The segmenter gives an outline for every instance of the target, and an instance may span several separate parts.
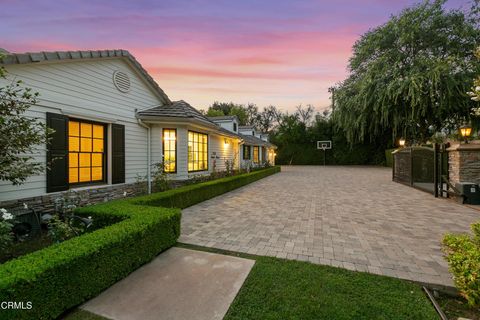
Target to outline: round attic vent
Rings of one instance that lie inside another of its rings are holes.
[[[113,74],[113,82],[117,89],[122,92],[125,93],[129,91],[131,86],[130,80],[128,74],[122,71],[115,71]]]

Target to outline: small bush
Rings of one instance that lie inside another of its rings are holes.
[[[449,269],[453,276],[454,283],[461,294],[467,301],[470,306],[480,306],[480,222],[471,225],[471,229],[473,233],[473,237],[466,234],[457,235],[449,234],[445,235],[443,242],[443,250],[449,265]]]
[[[385,152],[385,157],[386,163],[384,164],[388,167],[393,167],[393,156],[392,152],[396,150],[396,148],[391,148],[393,149],[386,149]]]
[[[7,262],[0,266],[0,301],[31,302],[33,307],[29,310],[1,310],[0,319],[55,319],[67,310],[95,296],[144,264],[152,260],[156,255],[174,245],[180,234],[180,225],[181,213],[179,208],[184,208],[247,184],[279,171],[279,166],[243,175],[225,178],[136,198],[118,200],[77,209],[74,213],[81,216],[93,216],[96,230]]]

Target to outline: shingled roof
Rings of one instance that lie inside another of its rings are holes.
[[[174,101],[166,105],[157,106],[152,108],[147,109],[137,112],[137,116],[142,119],[144,118],[161,117],[186,118],[194,119],[202,121],[207,123],[211,125],[217,126],[217,125],[199,112],[199,111],[183,100]]]
[[[136,114],[138,118],[145,120],[151,120],[161,118],[162,120],[166,118],[172,118],[172,120],[178,119],[182,119],[191,120],[207,125],[219,133],[224,135],[241,139],[241,136],[223,128],[211,121],[205,116],[196,109],[189,104],[183,100],[172,102],[166,105],[158,106],[140,111]]]
[[[137,60],[126,50],[119,49],[111,50],[98,50],[76,51],[31,52],[25,53],[10,53],[3,49],[3,53],[6,54],[0,62],[0,65],[22,64],[37,63],[45,61],[75,60],[88,59],[111,58],[123,58],[129,61],[131,64],[140,74],[167,103],[171,102],[169,98]]]
[[[267,141],[265,141],[255,136],[249,135],[240,134],[241,137],[246,145],[262,146],[275,148],[277,147],[273,144]]]
[[[228,115],[224,116],[218,116],[208,117],[209,120],[214,121],[231,120],[237,119],[238,121],[238,117],[235,115]]]

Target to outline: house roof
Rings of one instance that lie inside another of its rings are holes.
[[[238,121],[238,117],[235,115],[231,116],[233,115],[228,115],[226,116],[221,116],[207,117],[209,120],[214,121],[219,120],[217,121],[226,120],[232,120],[237,119]]]
[[[221,134],[242,139],[239,135],[223,128],[211,121],[205,116],[199,112],[199,111],[183,100],[171,102],[170,104],[158,106],[137,112],[137,117],[141,119],[169,118],[176,119],[180,118],[183,119],[187,119],[202,123],[202,124],[207,125],[214,129]]]
[[[224,128],[219,126],[218,131],[224,134],[228,135],[233,136],[239,139],[243,139],[243,135],[242,137],[241,135],[234,132],[228,130]]]
[[[244,144],[249,145],[259,146],[263,146],[268,147],[275,148],[277,147],[273,144],[267,141],[265,141],[257,137],[250,135],[246,135],[240,134],[241,138],[244,140]]]
[[[199,120],[213,125],[217,125],[211,121],[206,117],[199,112],[199,111],[183,100],[175,101],[168,104],[154,107],[137,112],[137,116],[141,118],[148,117],[165,117],[186,118],[190,118]]]
[[[239,126],[239,130],[244,129],[254,129],[256,128],[252,125],[246,125],[244,126]]]
[[[4,54],[6,54],[0,62],[0,65],[23,64],[35,63],[47,61],[74,60],[108,58],[122,58],[128,60],[131,64],[139,73],[167,103],[171,102],[169,98],[137,60],[126,50],[119,49],[111,50],[97,50],[75,51],[30,52],[24,53],[10,53],[3,49],[2,48]]]

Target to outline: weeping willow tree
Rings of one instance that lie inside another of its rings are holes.
[[[420,142],[427,140],[434,133],[449,127],[452,128],[465,119],[469,119],[476,102],[471,100],[467,93],[471,88],[473,76],[479,71],[479,62],[474,58],[473,51],[480,41],[477,16],[472,11],[478,1],[474,2],[471,12],[452,10],[448,11],[443,8],[445,1],[427,1],[406,9],[383,25],[369,31],[358,40],[353,47],[353,55],[349,62],[350,76],[335,89],[336,108],[333,117],[338,126],[345,131],[348,141],[352,143],[369,139],[373,141],[380,136],[389,135],[393,137],[403,136]]]
[[[474,81],[473,85],[471,89],[473,91],[468,92],[469,95],[473,101],[480,102],[480,74]],[[480,60],[480,48],[479,46],[476,50],[475,54],[476,58]],[[475,109],[475,114],[480,116],[480,108],[476,108],[478,109]]]

